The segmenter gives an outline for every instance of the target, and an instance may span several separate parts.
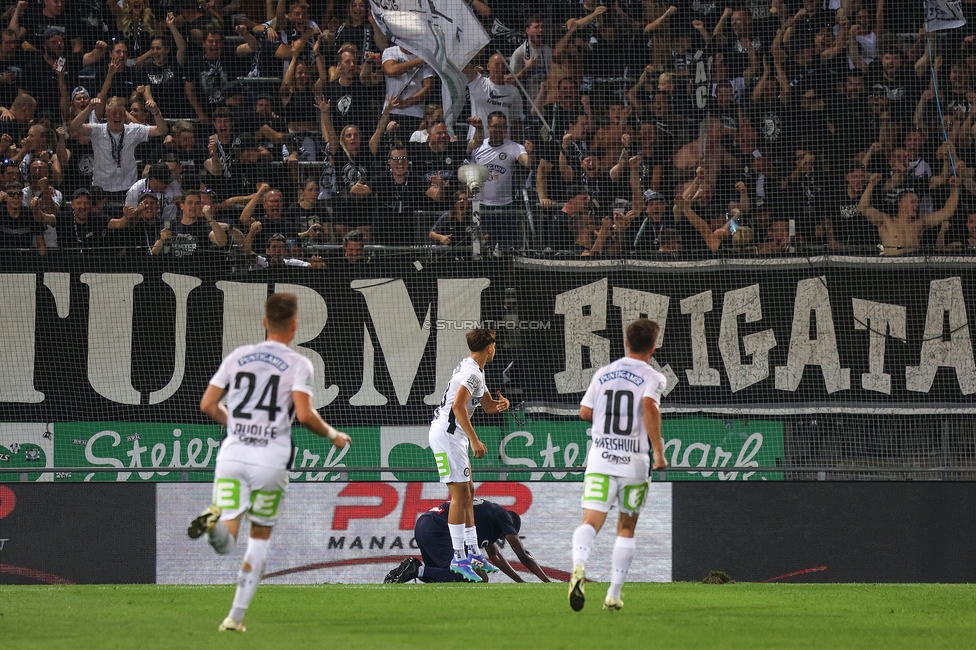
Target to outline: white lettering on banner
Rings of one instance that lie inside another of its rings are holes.
[[[301,285],[278,283],[275,287],[275,293],[288,292],[297,294],[299,312],[301,316],[292,346],[298,352],[310,360],[313,365],[314,399],[313,408],[319,409],[329,405],[338,396],[339,388],[335,384],[325,387],[325,363],[319,353],[308,347],[299,345],[313,340],[319,336],[324,328],[328,319],[328,310],[325,301],[319,293],[312,289]]]
[[[381,406],[386,405],[388,401],[386,397],[375,389],[374,381],[375,371],[375,353],[368,327],[364,322],[363,327],[363,374],[361,388],[348,400],[351,406]]]
[[[481,294],[492,282],[486,278],[465,278],[463,279],[438,279],[437,320],[442,321],[462,322],[466,321],[481,322]],[[424,402],[429,405],[439,404],[445,390],[459,359],[469,355],[466,339],[467,331],[459,328],[438,329],[436,337],[436,366],[435,385],[433,391],[424,398]]]
[[[841,367],[825,276],[798,281],[797,287],[789,352],[786,366],[776,367],[775,386],[777,390],[794,391],[798,388],[806,366],[815,365],[821,368],[825,388],[828,394],[850,388],[850,369]],[[816,336],[813,340],[809,338],[811,329],[810,314],[815,314]]]
[[[976,368],[968,323],[967,310],[960,277],[931,281],[926,321],[920,355],[920,366],[906,366],[906,387],[913,392],[929,392],[939,366],[955,368],[955,375],[962,394],[969,395],[976,392]],[[948,313],[949,341],[945,341],[944,316]]]
[[[263,581],[270,584],[378,583],[408,555],[418,555],[413,527],[419,515],[449,499],[446,487],[438,483],[368,483],[348,484],[327,482],[314,484],[292,483],[280,504],[281,519],[275,531],[274,552],[269,555]],[[476,484],[476,495],[520,513],[523,524],[520,533],[523,545],[551,577],[561,577],[572,564],[570,544],[552,544],[552,539],[564,539],[578,524],[583,483],[573,484],[503,482]],[[672,483],[662,482],[648,485],[638,538],[641,547],[627,575],[629,582],[666,582],[672,580]],[[247,547],[239,544],[230,557],[215,555],[207,544],[161,544],[156,550],[156,581],[160,584],[225,584],[233,580]],[[157,483],[156,488],[156,528],[159,539],[179,539],[186,531],[186,518],[198,512],[201,504],[212,501],[212,485]],[[612,555],[615,535],[599,535],[593,545],[592,556],[608,558]],[[610,579],[611,567],[607,561],[588,566],[588,577],[605,582]],[[500,550],[510,561],[518,560],[509,548]],[[539,582],[531,573],[519,571],[527,582]],[[510,579],[502,575],[492,581],[505,582]]]
[[[431,309],[429,304],[423,321],[418,323],[410,297],[403,280],[377,279],[373,280],[353,280],[350,287],[364,296],[386,363],[399,403],[404,406],[407,402],[430,334]],[[364,358],[366,343],[364,340]],[[364,371],[364,388],[366,375]]]
[[[514,466],[522,466],[532,468],[538,467],[537,463],[532,459],[526,458],[510,457],[507,451],[507,446],[512,439],[524,438],[526,447],[532,446],[535,437],[529,431],[516,431],[508,434],[503,438],[499,446],[499,454],[503,464]],[[530,481],[540,481],[546,472],[533,472],[530,476]]]
[[[560,446],[553,446],[551,434],[547,433],[546,447],[537,453],[543,458],[542,468],[559,466],[570,467],[576,466],[581,468],[581,472],[551,472],[553,479],[562,480],[568,474],[577,475],[581,474],[585,459],[580,460],[580,448],[577,442],[569,442],[563,450],[562,459],[557,462],[556,454],[560,450]],[[504,465],[529,467],[533,468],[540,467],[534,460],[510,455],[507,447],[510,442],[517,439],[524,439],[524,447],[529,448],[533,447],[535,439],[531,432],[525,431],[515,431],[506,435],[501,441],[499,447],[499,455]],[[532,472],[530,480],[535,481],[542,480],[547,472]],[[586,442],[588,450],[592,442],[588,432],[588,437]]]
[[[657,323],[660,329],[656,345],[657,349],[663,348],[670,300],[668,296],[619,287],[613,287],[613,304],[621,310],[623,340],[626,341],[626,326],[638,318],[645,317]],[[653,356],[650,361],[650,365],[664,374],[667,379],[665,397],[677,386],[679,380],[668,363],[662,368]],[[605,365],[608,361],[600,364]]]
[[[884,372],[887,334],[904,342],[906,338],[906,319],[907,309],[903,306],[880,303],[853,298],[852,301],[855,330],[869,329],[868,372],[861,375],[861,385],[864,389],[891,395],[891,375]]]
[[[358,391],[349,400],[350,406],[384,406],[391,400],[376,389],[376,343],[380,344],[398,405],[421,399],[413,390],[433,330],[437,330],[434,387],[421,397],[428,405],[438,401],[458,358],[466,356],[465,327],[436,327],[440,323],[483,324],[480,298],[492,282],[489,278],[439,279],[436,320],[430,303],[421,319],[403,280],[357,280],[349,287],[363,295],[370,314],[363,326],[363,379]],[[976,367],[962,277],[931,280],[924,332],[913,330],[914,341],[907,340],[908,307],[851,297],[853,314],[843,319],[843,341],[861,341],[858,331],[868,330],[867,371],[861,375],[860,389],[888,395],[902,384],[915,394],[931,392],[939,367],[952,368],[961,395],[976,394]],[[144,277],[133,273],[84,273],[79,277],[89,290],[87,326],[87,374],[93,391],[117,404],[163,404],[176,394],[185,378],[189,295],[202,281],[196,277],[166,273],[159,276],[175,295],[173,369],[165,386],[143,395],[131,385],[135,292]],[[725,373],[732,394],[766,380],[770,374],[769,352],[779,343],[772,327],[744,334],[742,324],[759,323],[764,319],[759,283],[724,293],[717,343],[722,362],[709,354],[710,336],[715,336],[712,289],[679,299],[682,314],[690,316],[689,339],[678,343],[690,352],[690,368],[675,370],[652,359],[651,364],[667,376],[667,395],[677,386],[683,369],[690,386],[722,386],[721,373]],[[850,369],[841,367],[836,327],[824,277],[801,280],[796,284],[789,350],[784,364],[776,368],[775,389],[796,392],[808,365],[817,365],[827,394],[850,389]],[[582,393],[596,368],[610,362],[612,334],[606,334],[609,282],[607,278],[555,295],[552,312],[563,316],[564,368],[552,376],[558,394]],[[0,402],[40,403],[46,396],[34,387],[36,338],[38,334],[38,274],[1,274],[0,285],[0,353],[17,360],[0,379]],[[222,353],[264,338],[262,305],[271,287],[264,283],[215,282],[223,297]],[[317,409],[335,402],[340,389],[325,379],[334,375],[309,342],[320,339],[330,315],[324,297],[309,286],[279,283],[273,289],[297,292],[303,315],[294,347],[313,362]],[[612,287],[612,305],[619,309],[622,326],[644,315],[660,324],[658,348],[664,348],[671,296],[624,287]],[[70,315],[70,274],[45,273],[43,279],[61,319]],[[918,366],[884,367],[888,337],[919,346]],[[844,348],[852,363],[858,347]],[[818,373],[810,373],[807,382],[819,382]],[[509,321],[493,321],[495,328]]]
[[[732,392],[736,392],[765,379],[769,376],[769,351],[777,345],[774,330],[768,329],[746,335],[742,338],[742,349],[754,361],[750,364],[743,364],[741,360],[738,324],[738,316],[743,315],[747,324],[762,320],[762,308],[758,283],[736,290],[725,292],[719,336],[719,346]]]
[[[686,370],[689,384],[700,386],[720,386],[720,374],[716,369],[709,367],[707,343],[705,328],[705,314],[712,311],[712,291],[709,290],[679,301],[682,314],[691,314],[692,369]]]
[[[88,327],[88,379],[94,390],[104,397],[118,403],[136,405],[140,404],[140,393],[131,386],[132,366],[132,352],[133,294],[135,286],[143,282],[142,274],[83,273],[80,281],[90,287]],[[176,296],[176,318],[174,340],[174,371],[167,385],[149,396],[149,404],[161,403],[173,395],[182,383],[185,369],[187,302],[189,293],[202,282],[195,277],[164,273],[161,279],[172,288]]]
[[[44,393],[34,390],[35,353],[36,289],[36,276],[32,274],[3,274],[0,278],[0,325],[3,334],[0,338],[0,354],[5,359],[11,360],[16,359],[16,363],[6,364],[0,380],[0,402],[38,403],[44,401]]]
[[[220,445],[220,441],[208,437],[205,442],[200,438],[191,438],[186,446],[186,462],[182,463],[181,440],[182,430],[174,429],[170,459],[169,464],[165,464],[167,451],[166,445],[161,442],[155,444],[150,453],[149,463],[145,463],[142,454],[149,449],[141,444],[138,436],[130,436],[125,442],[132,442],[132,448],[125,453],[130,459],[127,469],[168,466],[175,469],[186,468],[203,468],[209,466],[213,455]],[[103,438],[110,438],[112,447],[118,447],[122,442],[120,434],[111,430],[103,430],[91,436],[85,444],[85,459],[93,465],[126,468],[123,462],[117,458],[96,456],[93,449],[96,442]],[[117,476],[117,482],[123,482],[129,479],[131,472],[120,472]],[[152,479],[156,472],[139,472],[139,477],[146,481]],[[89,473],[84,480],[89,481],[94,477],[95,473]],[[206,444],[206,452],[203,458],[199,457]],[[158,476],[166,476],[170,473],[160,471]]]
[[[604,278],[600,281],[559,294],[555,298],[554,313],[565,315],[564,324],[565,370],[553,376],[558,394],[585,391],[594,371],[610,362],[610,341],[593,333],[606,329],[608,279]],[[582,347],[589,348],[590,366],[583,368]]]
[[[268,295],[268,284],[242,283],[219,280],[215,285],[223,294],[223,317],[222,358],[227,356],[236,348],[263,340],[266,336],[263,324],[263,307]]]
[[[727,452],[720,446],[716,445],[711,463],[709,465],[709,454],[712,450],[711,445],[697,442],[689,444],[681,455],[682,441],[676,437],[667,441],[664,446],[664,452],[667,457],[669,447],[671,451],[669,463],[671,467],[688,467],[713,468],[728,467],[732,456],[732,452]],[[754,459],[761,449],[764,439],[762,433],[756,432],[748,437],[743,444],[732,467],[758,467],[759,463]],[[727,472],[720,471],[717,478],[721,481],[734,481],[739,476],[739,471]],[[696,464],[692,466],[692,455],[696,452],[701,452],[701,456]],[[741,480],[745,481],[756,473],[747,472],[742,474]],[[713,471],[701,471],[701,477],[711,477]],[[689,472],[693,475],[700,472]],[[768,480],[763,476],[761,480]]]
[[[350,446],[346,445],[340,449],[335,447],[330,447],[329,452],[322,466],[324,468],[339,468],[346,467],[345,463],[340,462],[349,451]],[[302,459],[299,464],[297,457],[297,449],[296,447],[292,461],[292,467],[309,468],[317,468],[321,455],[312,453],[308,448],[303,449]],[[322,471],[318,472],[306,471],[304,481],[317,482],[325,481],[328,476],[328,481],[336,481],[343,477],[340,471]],[[300,479],[303,472],[288,472],[291,480],[296,481]]]

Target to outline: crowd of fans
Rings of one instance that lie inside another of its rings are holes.
[[[365,245],[455,247],[463,257],[474,239],[500,255],[525,250],[584,256],[669,258],[825,252],[892,255],[976,251],[976,93],[976,39],[970,26],[926,34],[922,4],[903,0],[741,0],[728,6],[707,0],[668,6],[646,0],[522,2],[470,0],[492,39],[466,70],[470,98],[456,125],[445,124],[439,78],[422,59],[382,35],[365,0],[340,4],[318,0],[210,0],[20,0],[6,9],[0,47],[0,250],[108,251],[112,254],[187,257],[233,251],[255,269],[281,264],[322,268],[321,245],[341,243],[344,262],[360,263]],[[489,177],[475,197],[458,179],[458,168],[468,162],[487,166]],[[480,203],[478,227],[472,222],[472,200]]]

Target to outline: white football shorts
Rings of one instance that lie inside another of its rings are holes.
[[[281,509],[288,486],[288,470],[283,468],[272,468],[234,461],[217,461],[213,489],[213,503],[221,508],[221,521],[234,519],[246,512],[249,520],[254,524],[273,527],[281,515]]]
[[[459,428],[453,435],[438,427],[431,427],[429,433],[429,444],[435,460],[440,482],[445,483],[463,483],[471,480],[471,471],[468,453],[469,443],[467,435]]]
[[[618,477],[604,474],[592,473],[587,472],[584,477],[584,488],[582,500],[582,508],[607,513],[615,504],[620,511],[630,515],[639,514],[643,507],[648,489],[648,483],[646,479]]]

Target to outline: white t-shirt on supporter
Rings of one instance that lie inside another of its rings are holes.
[[[493,112],[500,111],[506,115],[508,127],[507,137],[511,137],[511,128],[514,121],[523,117],[523,108],[521,92],[516,85],[496,84],[486,77],[479,74],[468,85],[470,93],[472,116],[481,117],[483,124],[484,132],[487,133],[488,115]],[[468,141],[474,137],[474,128],[469,126]]]
[[[117,148],[121,134],[109,134],[107,124],[90,124],[92,130],[91,143],[93,150],[93,184],[108,192],[118,192],[127,191],[138,179],[138,173],[135,152],[137,145],[148,141],[151,127],[147,125],[130,123],[125,125],[120,158],[118,162],[113,156],[113,143]]]
[[[430,426],[439,428],[451,433],[465,434],[456,423],[453,407],[458,390],[462,385],[466,387],[472,397],[466,406],[469,417],[473,415],[487,389],[483,371],[472,357],[466,357],[456,367],[440,404],[435,412]]]
[[[513,203],[512,187],[513,170],[519,164],[518,157],[527,153],[524,146],[507,139],[499,147],[492,147],[486,139],[481,146],[472,153],[471,161],[476,164],[484,165],[488,168],[489,176],[482,189],[481,198],[482,205],[493,206],[504,206]]]
[[[173,180],[163,192],[149,192],[159,200],[160,206],[160,212],[163,222],[173,223],[179,218],[177,205],[174,201],[184,194],[178,181]],[[147,192],[148,179],[140,179],[129,188],[126,196],[124,206],[133,208],[138,207],[139,203]]]
[[[292,456],[291,423],[294,416],[293,392],[298,391],[313,396],[312,381],[313,367],[308,359],[284,345],[274,341],[266,341],[258,344],[239,347],[224,359],[220,367],[209,383],[227,391],[226,402],[228,413],[227,434],[221,445],[217,458],[218,462],[229,460],[273,468],[287,468]]]
[[[418,70],[412,69],[397,77],[386,76],[386,97],[398,97],[402,100],[409,99],[422,89],[424,80],[434,76],[434,71],[429,65],[425,65]],[[382,55],[382,64],[391,59],[397,63],[404,63],[420,57],[413,55],[408,55],[398,46],[392,46],[385,49]],[[394,114],[406,115],[423,119],[425,106],[421,103],[403,109],[395,109],[390,112]]]
[[[667,383],[666,377],[643,361],[629,357],[625,357],[597,370],[580,404],[593,410],[591,434],[593,441],[586,459],[587,472],[603,474],[626,478],[646,478],[651,468],[649,452],[650,446],[643,420],[643,398],[650,398],[659,404]]]

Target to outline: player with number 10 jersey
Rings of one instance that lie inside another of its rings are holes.
[[[585,565],[593,543],[611,508],[618,509],[617,536],[612,557],[612,574],[603,609],[614,611],[622,609],[621,589],[636,551],[635,528],[649,490],[648,475],[650,469],[664,469],[667,465],[664,454],[659,405],[667,383],[665,376],[650,366],[660,328],[655,322],[642,318],[629,324],[626,330],[626,356],[596,371],[581,402],[580,419],[591,423],[592,444],[587,455],[582,498],[583,522],[573,533],[573,567],[569,583],[569,601],[573,610],[580,611],[585,603]],[[648,446],[653,447],[654,465],[650,461]]]
[[[593,410],[592,431],[593,442],[586,461],[587,473],[595,473],[627,478],[646,479],[650,470],[649,441],[643,418],[643,398],[650,398],[659,403],[667,382],[666,377],[642,360],[625,357],[597,370],[580,404]]]

